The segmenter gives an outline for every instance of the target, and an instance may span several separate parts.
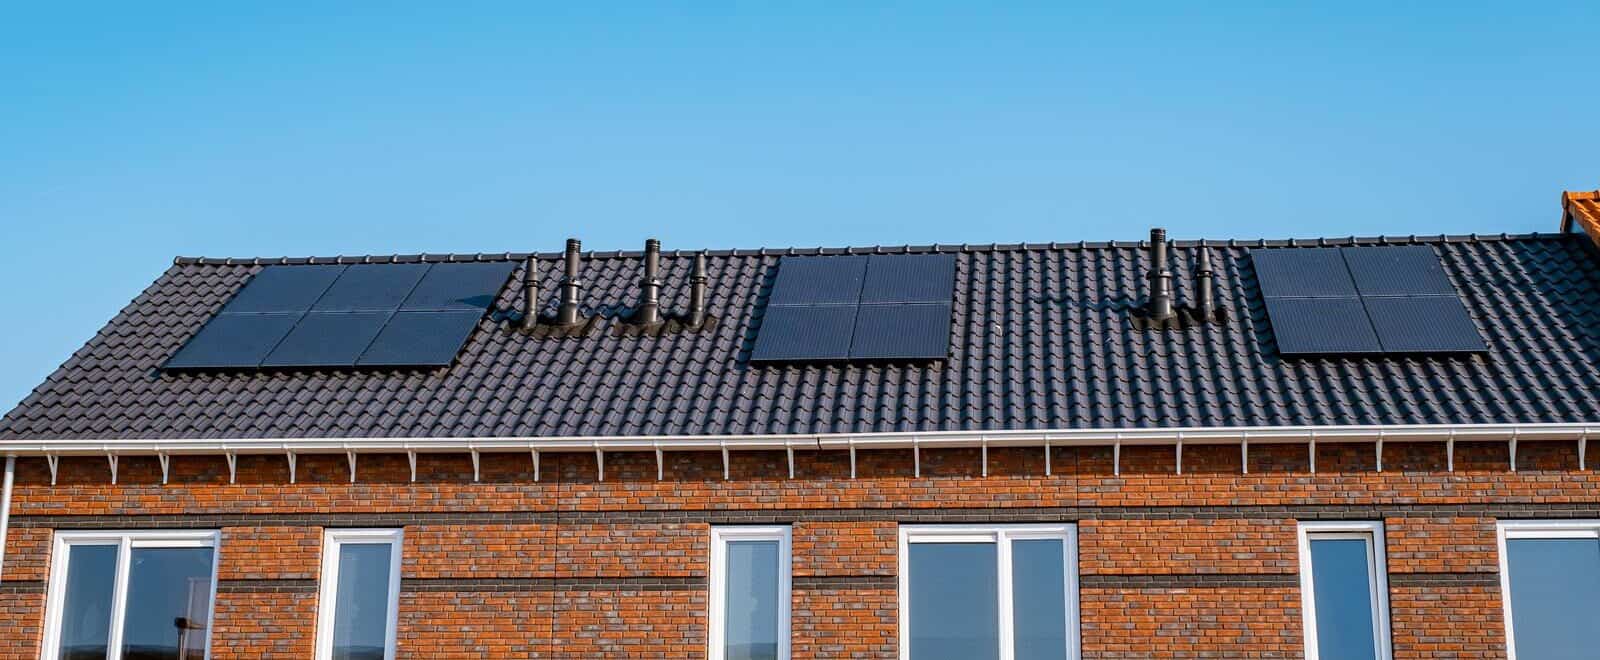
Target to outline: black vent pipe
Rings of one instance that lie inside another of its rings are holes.
[[[575,238],[570,238],[566,241],[565,262],[565,272],[561,282],[560,304],[557,315],[557,324],[566,326],[577,325],[581,320],[579,305],[582,282],[579,278],[581,241]]]
[[[531,330],[537,326],[538,321],[540,294],[538,264],[536,256],[531,255],[526,259],[525,272],[524,303],[525,311],[521,324],[522,329]]]
[[[1211,262],[1210,249],[1201,247],[1199,251],[1195,273],[1196,293],[1195,313],[1200,320],[1209,322],[1215,319],[1214,278],[1214,273]]]
[[[698,327],[704,322],[706,310],[706,293],[708,278],[706,272],[706,262],[704,253],[695,254],[691,279],[691,287],[688,314],[688,324],[692,327]]]
[[[644,255],[644,276],[640,283],[641,288],[639,301],[632,322],[643,325],[653,325],[661,322],[659,293],[661,285],[659,277],[660,243],[656,238],[646,239]]]
[[[1146,313],[1151,320],[1164,320],[1172,318],[1175,314],[1174,309],[1171,276],[1168,269],[1166,235],[1165,229],[1152,227],[1150,234],[1150,244],[1152,267],[1148,277],[1150,282],[1150,296]]]

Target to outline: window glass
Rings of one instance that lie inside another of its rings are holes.
[[[918,660],[986,660],[998,658],[999,646],[997,545],[993,543],[913,543],[908,547],[909,578],[910,647],[912,657]]]
[[[764,541],[728,541],[726,549],[724,656],[725,660],[777,660],[779,656],[779,600],[780,542]]]
[[[119,546],[113,545],[69,545],[65,591],[61,604],[61,627],[58,657],[62,660],[93,660],[107,657]]]
[[[1373,587],[1370,574],[1369,541],[1357,538],[1338,538],[1318,539],[1314,537],[1310,541],[1318,653],[1320,658],[1346,660],[1377,659],[1377,648],[1372,603]]]
[[[1588,538],[1514,538],[1506,541],[1514,647],[1518,658],[1526,660],[1573,660],[1594,658],[1600,624],[1600,540]]]
[[[132,660],[199,660],[204,658],[211,605],[213,548],[140,548],[131,549],[127,603],[124,612],[122,658]]]
[[[1057,539],[1015,540],[1011,547],[1015,660],[1067,660],[1067,646],[1064,542]]]
[[[344,542],[339,545],[338,572],[332,646],[332,657],[336,660],[383,660],[386,655],[391,568],[391,544]]]

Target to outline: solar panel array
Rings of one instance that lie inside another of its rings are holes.
[[[474,263],[318,265],[273,265],[260,270],[233,298],[164,365],[168,369],[283,369],[325,367],[385,367],[442,366],[450,364],[515,267],[509,262]]]
[[[927,254],[923,255],[861,255],[784,257],[779,264],[775,284],[767,303],[751,358],[752,362],[876,361],[945,359],[948,355],[955,270],[955,255]]]
[[[1280,354],[1289,355],[1468,353],[1488,350],[1431,246],[1404,246],[1274,249],[1252,250],[1251,255]]]

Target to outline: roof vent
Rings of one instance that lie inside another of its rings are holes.
[[[524,313],[521,320],[521,327],[525,330],[532,330],[539,324],[540,294],[538,260],[536,255],[530,255],[526,260],[525,266],[524,297]]]
[[[689,305],[685,320],[690,327],[699,328],[706,320],[706,297],[708,278],[706,270],[706,262],[704,253],[695,254],[691,279],[691,288]]]
[[[661,311],[660,294],[662,283],[660,277],[660,242],[654,238],[646,241],[644,256],[644,275],[640,282],[641,288],[637,305],[623,321],[612,326],[612,334],[624,337],[657,337],[668,334],[708,332],[716,327],[717,319],[707,313],[706,292],[707,288],[706,259],[703,253],[695,254],[690,282],[690,298],[687,312],[666,314]]]
[[[566,240],[565,261],[565,272],[561,282],[561,299],[554,325],[565,326],[575,326],[583,321],[579,307],[582,283],[579,277],[581,265],[581,241],[575,238],[570,238]]]
[[[644,252],[644,275],[640,282],[640,290],[639,301],[630,318],[631,323],[639,325],[653,325],[661,323],[663,319],[660,310],[660,295],[661,282],[659,278],[660,246],[659,240],[652,238],[646,240]]]
[[[586,336],[598,322],[599,317],[595,315],[584,317],[580,308],[582,282],[579,276],[581,265],[581,241],[574,238],[567,240],[564,256],[564,272],[560,285],[560,301],[555,316],[541,315],[538,257],[532,254],[528,257],[525,271],[524,300],[525,311],[520,324],[520,329],[539,338],[561,338]]]
[[[1222,323],[1226,321],[1224,312],[1217,307],[1215,301],[1215,281],[1209,248],[1196,247],[1195,286],[1195,299],[1190,306],[1179,306],[1175,304],[1172,281],[1168,260],[1168,248],[1165,229],[1151,228],[1149,245],[1151,269],[1148,275],[1150,295],[1144,304],[1132,310],[1131,319],[1136,328],[1148,330],[1178,330],[1210,323]]]

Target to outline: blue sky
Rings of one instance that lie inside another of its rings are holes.
[[[296,3],[134,3],[0,8],[0,224],[10,249],[0,265],[0,302],[12,311],[0,335],[0,409],[20,399],[170,264],[171,257],[554,250],[571,234],[597,249],[633,248],[652,235],[674,248],[1137,239],[1156,223],[1184,238],[1553,231],[1559,190],[1600,188],[1597,67],[1600,51],[1585,31],[1600,19],[1597,3],[1453,3],[1436,7],[1348,2],[1293,8],[1274,3],[960,4],[926,3],[349,3],[338,8]]]

